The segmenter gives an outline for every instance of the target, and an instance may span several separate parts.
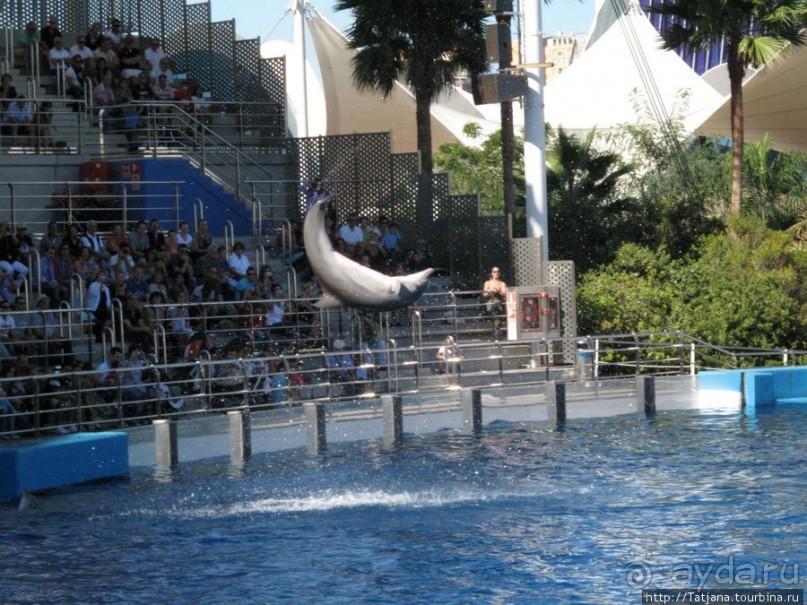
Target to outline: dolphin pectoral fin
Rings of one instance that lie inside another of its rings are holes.
[[[330,308],[342,306],[345,304],[342,300],[335,296],[327,292],[323,292],[322,296],[319,301],[316,302],[314,306],[318,308]]]

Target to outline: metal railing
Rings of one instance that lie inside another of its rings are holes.
[[[97,430],[146,423],[158,417],[197,417],[236,408],[253,411],[296,406],[306,401],[368,401],[368,405],[383,393],[405,394],[412,393],[442,401],[445,392],[465,387],[510,387],[513,392],[535,398],[542,392],[540,385],[549,380],[591,380],[584,366],[560,363],[554,345],[564,339],[541,339],[529,342],[456,342],[460,357],[452,371],[445,371],[445,362],[435,357],[435,345],[401,346],[391,339],[383,349],[355,348],[337,353],[323,349],[275,354],[253,354],[246,342],[223,349],[215,348],[192,359],[185,357],[174,363],[158,362],[158,357],[145,355],[138,348],[125,355],[121,367],[91,369],[69,356],[39,373],[32,368],[21,376],[0,378],[8,403],[0,414],[0,437],[26,436],[82,430]],[[738,362],[791,363],[794,355],[804,356],[807,351],[766,351],[736,350],[714,346],[679,333],[599,336],[589,339],[601,358],[626,356],[654,361],[636,366],[630,358],[631,377],[639,374],[686,375],[713,368],[711,356],[715,353]],[[624,360],[615,363],[600,361],[597,384],[602,393],[612,393],[629,388],[616,378],[626,366]],[[334,355],[347,356],[351,362],[339,365],[333,362]],[[620,368],[611,379],[602,376],[608,368]]]

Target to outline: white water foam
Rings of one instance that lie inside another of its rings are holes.
[[[269,498],[235,504],[229,510],[229,514],[260,513],[285,513],[321,511],[369,506],[396,508],[418,508],[439,507],[472,501],[485,501],[504,498],[506,494],[481,494],[477,492],[467,492],[441,493],[433,491],[413,492],[360,491],[340,492],[328,491],[297,498]]]

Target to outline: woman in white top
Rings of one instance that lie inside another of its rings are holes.
[[[192,236],[189,232],[189,226],[187,222],[184,221],[180,223],[179,230],[176,235],[176,239],[177,245],[186,245],[190,249],[192,241]]]

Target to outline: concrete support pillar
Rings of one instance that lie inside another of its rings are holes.
[[[383,426],[383,441],[385,445],[394,445],[400,443],[403,437],[402,397],[391,395],[382,395],[381,400],[382,404]]]
[[[229,420],[230,444],[230,454],[232,462],[243,462],[251,456],[251,417],[248,411],[242,410],[232,410],[227,412]]]
[[[471,390],[465,390],[461,391],[461,402],[463,421],[463,431],[469,433],[475,433],[481,431],[483,425],[482,412],[482,394],[480,389],[473,389]]]
[[[549,381],[546,385],[547,417],[549,422],[557,425],[565,423],[567,417],[566,408],[565,384],[553,381]]]
[[[306,423],[307,449],[310,454],[318,454],[325,450],[327,445],[326,433],[325,410],[323,404],[315,402],[306,402],[304,405],[304,411]]]
[[[168,419],[157,419],[152,422],[155,430],[156,462],[156,466],[164,468],[169,468],[175,466],[178,462],[178,443],[176,423],[172,420]]]
[[[656,403],[655,384],[654,377],[650,376],[639,376],[637,379],[637,413],[647,416],[651,416],[655,414],[656,410]]]

